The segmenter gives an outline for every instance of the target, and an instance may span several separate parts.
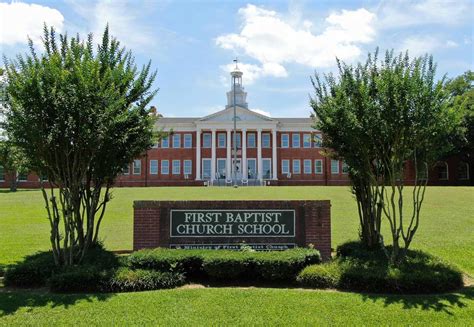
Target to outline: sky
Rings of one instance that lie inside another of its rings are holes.
[[[223,109],[226,104],[226,93],[230,88],[230,71],[234,67],[233,59],[238,58],[250,109],[274,117],[306,117],[310,115],[309,99],[313,91],[310,78],[316,72],[320,74],[336,71],[336,57],[348,63],[364,61],[368,53],[379,47],[381,51],[393,49],[398,52],[408,50],[410,55],[419,56],[427,53],[432,54],[438,65],[438,76],[454,77],[474,67],[473,35],[474,21],[474,0],[428,0],[410,1],[406,0],[318,1],[183,1],[139,1],[109,0],[87,1],[83,0],[47,1],[0,1],[0,55],[10,58],[27,51],[27,35],[40,47],[43,21],[60,31],[85,36],[91,31],[98,41],[107,22],[112,34],[134,54],[137,64],[141,66],[151,60],[153,69],[158,72],[154,87],[160,90],[151,103],[166,117],[201,117]]]

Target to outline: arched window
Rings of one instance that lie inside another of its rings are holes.
[[[449,177],[448,172],[448,166],[447,162],[443,162],[445,161],[441,162],[438,162],[436,166],[438,178],[440,180],[448,180]]]
[[[4,181],[5,179],[5,172],[4,167],[0,165],[0,181]]]
[[[459,180],[465,180],[469,179],[469,164],[466,162],[461,161],[458,166],[457,174]]]

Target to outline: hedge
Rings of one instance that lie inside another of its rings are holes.
[[[463,286],[462,272],[455,267],[444,262],[440,259],[420,251],[409,250],[405,262],[398,266],[391,266],[382,249],[371,251],[365,250],[359,242],[351,242],[342,245],[337,251],[338,255],[334,261],[316,266],[310,266],[302,270],[296,279],[301,285],[309,287],[332,287],[344,290],[384,293],[391,293],[412,294],[445,292],[457,289]]]
[[[184,273],[187,278],[203,277],[218,280],[254,280],[275,281],[280,280],[293,281],[300,270],[308,265],[321,262],[319,251],[312,249],[299,248],[283,251],[271,251],[267,252],[247,251],[205,250],[185,250],[157,248],[158,249],[136,251],[127,258],[129,266],[136,269],[149,269],[165,271],[176,271]]]

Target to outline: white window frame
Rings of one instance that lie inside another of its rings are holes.
[[[209,175],[209,179],[211,178],[212,170],[212,162],[211,158],[202,158],[201,167],[201,175],[203,179],[207,180],[207,176],[206,178],[204,172],[204,166],[205,168],[204,162],[207,161],[209,162],[209,169],[210,173]]]
[[[348,174],[349,172],[349,168],[348,164],[344,161],[342,163],[342,169],[341,167],[342,174]]]
[[[335,175],[339,174],[339,160],[337,160],[331,159],[331,175]],[[337,170],[333,170],[333,164],[336,163],[337,163]]]
[[[183,171],[184,175],[192,175],[192,160],[188,160],[190,159],[186,160],[183,160]],[[189,169],[189,170],[187,169],[188,167]]]
[[[303,135],[303,148],[311,148],[312,146],[311,138],[311,134],[305,133]]]
[[[133,163],[133,167],[132,171],[133,175],[141,175],[141,160],[134,160]],[[139,169],[139,170],[137,173],[136,170],[137,166]],[[136,164],[139,163],[139,165]]]
[[[301,174],[301,163],[300,159],[293,159],[292,162],[292,174]],[[295,163],[298,163],[298,171],[295,170]]]
[[[149,165],[149,174],[152,175],[158,175],[159,169],[158,160],[152,159],[154,160],[150,160]],[[152,166],[153,168],[152,163],[156,164],[156,171],[154,172],[153,173]]]
[[[217,133],[218,143],[218,148],[226,148],[226,133]]]
[[[299,133],[296,133],[292,134],[291,142],[292,148],[300,148],[301,144],[300,135]],[[295,147],[296,140],[297,138],[297,142],[298,141],[296,146]]]
[[[161,174],[164,175],[169,175],[169,160],[161,160]]]
[[[181,160],[172,160],[172,175],[180,175],[181,173]],[[177,166],[175,165],[176,163],[178,164]],[[174,169],[177,167],[177,170]]]
[[[262,140],[262,148],[271,148],[271,138],[270,133],[263,133],[261,134]],[[266,145],[265,139],[268,139],[268,143]]]
[[[254,168],[255,166],[254,173],[253,177],[256,179],[258,175],[257,159],[255,158],[247,158],[247,171],[248,169],[251,165],[248,163],[253,162],[254,162],[254,166],[253,164]],[[248,176],[248,170],[247,172],[247,178]]]
[[[169,143],[170,141],[169,136],[165,136],[167,137],[163,137],[161,140],[161,148],[169,148]]]
[[[272,177],[272,159],[270,158],[262,158],[262,177],[265,179],[271,179]],[[269,170],[269,176],[265,177],[265,173],[266,173],[264,168],[264,164],[265,162],[269,162],[269,167],[268,172]]]
[[[256,148],[256,134],[252,132],[251,133],[247,133],[247,147],[250,148]],[[251,138],[253,140],[252,145],[250,142]]]
[[[173,134],[172,141],[172,146],[174,149],[179,148],[181,148],[181,134]]]
[[[127,164],[126,166],[127,170],[125,170],[125,166],[122,172],[123,175],[130,175],[130,164]]]
[[[290,138],[288,133],[284,133],[286,134],[281,134],[281,148],[289,148],[290,142]]]
[[[183,139],[184,137],[183,147],[186,148],[190,148],[194,147],[192,145],[192,134],[188,133],[186,133],[185,135],[184,133]]]
[[[289,172],[290,174],[290,160],[286,159],[282,159],[284,160],[281,160],[281,170],[282,174],[287,175]],[[286,164],[286,170],[285,167],[285,162]]]
[[[323,161],[322,159],[316,159],[314,165],[314,173],[320,175],[322,175],[324,170]],[[320,167],[321,169],[319,173],[317,170],[318,164],[317,166],[318,161],[320,163]]]
[[[217,173],[222,173],[219,170],[219,164],[220,162],[224,162],[224,169],[223,174],[224,180],[227,176],[227,172],[226,167],[227,167],[226,162],[226,158],[218,158],[216,164],[216,172],[215,172],[217,176]]]
[[[202,143],[203,141],[202,147],[205,148],[211,148],[212,146],[212,134],[207,132],[202,134],[203,138]],[[206,145],[206,141],[207,137],[209,141],[209,143],[210,144]]]
[[[317,132],[314,136],[314,147],[317,148],[321,148],[322,144],[322,134],[318,133]]]
[[[312,160],[310,159],[304,159],[303,162],[303,173],[306,174],[312,174]],[[309,171],[307,171],[307,169],[309,166]],[[309,163],[309,165],[307,168],[307,164]]]

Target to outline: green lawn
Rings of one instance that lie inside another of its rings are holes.
[[[366,295],[339,292],[256,288],[245,290],[229,288],[186,289],[136,293],[99,295],[55,295],[44,292],[12,291],[0,290],[0,324],[62,325],[66,324],[101,325],[151,324],[156,325],[224,325],[232,323],[242,325],[362,325],[474,325],[474,290],[471,286],[460,292],[443,295],[423,296],[400,296]],[[130,249],[132,245],[132,200],[186,199],[191,200],[236,199],[330,199],[332,204],[332,225],[333,247],[347,240],[357,238],[358,221],[356,205],[347,187],[250,187],[237,189],[229,188],[119,188],[114,190],[114,199],[109,206],[102,230],[102,236],[107,247],[111,249]],[[474,277],[474,187],[430,187],[427,191],[420,228],[412,246],[427,251],[455,264],[468,274]],[[24,255],[49,248],[48,223],[46,219],[40,192],[27,190],[11,193],[0,190],[0,265],[8,264],[21,259]]]

